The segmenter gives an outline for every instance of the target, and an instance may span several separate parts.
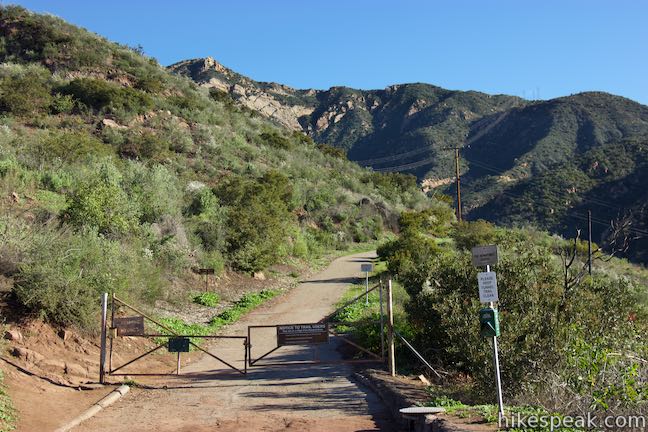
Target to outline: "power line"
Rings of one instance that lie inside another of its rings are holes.
[[[415,149],[404,153],[372,159],[360,160],[354,162],[363,165],[368,165],[377,164],[406,158],[407,157],[418,155],[427,152],[431,149],[427,147],[423,147],[421,148]]]
[[[581,213],[575,211],[567,207],[563,207],[561,208],[568,211],[567,216],[587,221],[588,220],[588,216]],[[648,237],[648,231],[644,231],[640,229],[628,227],[624,229],[631,233],[639,235]],[[539,202],[532,201],[534,202],[529,201],[529,204],[534,206],[543,207],[552,210],[556,210],[562,207],[556,207],[546,204]],[[610,227],[612,221],[605,221],[601,219],[592,218],[592,222],[602,226]],[[501,191],[500,194],[512,199],[519,199],[524,197],[520,195],[505,191]]]
[[[424,159],[420,161],[410,163],[392,167],[373,168],[374,171],[379,172],[384,172],[405,171],[411,169],[416,168],[430,164],[436,161],[437,157],[435,156],[430,158]]]
[[[398,160],[417,155],[433,150],[431,146],[435,143],[433,141],[431,145],[403,153],[378,158],[354,161],[357,163],[365,166]],[[511,113],[510,109],[515,107],[518,105],[517,101],[512,101],[503,107],[501,113],[495,120],[472,137],[463,144],[463,147],[468,147],[473,143],[478,140],[500,123]],[[387,167],[376,169],[375,170],[387,171],[388,170],[401,171],[407,169],[402,167],[410,164],[404,164],[394,167]],[[426,159],[427,163],[429,163],[430,159]],[[426,165],[417,165],[416,167]]]
[[[583,197],[579,199],[583,202],[587,202],[612,209],[617,211],[621,211],[623,209],[615,205],[606,201],[595,198],[590,197],[586,198]],[[493,172],[497,174],[502,175],[507,172],[495,168],[491,165],[481,162],[476,161],[471,159],[464,159],[468,162],[479,167]]]

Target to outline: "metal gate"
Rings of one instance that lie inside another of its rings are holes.
[[[382,282],[372,288],[367,290],[353,299],[347,302],[326,317],[316,323],[278,324],[270,325],[256,325],[248,326],[247,338],[249,342],[247,357],[249,367],[258,366],[300,365],[313,364],[350,363],[385,363],[385,328],[383,308],[383,286]],[[352,323],[338,321],[334,320],[338,313],[350,305],[368,297],[368,294],[379,289],[380,309],[380,320],[375,322],[375,326],[380,326],[381,342],[381,349],[378,354],[354,342],[349,336],[337,330],[338,327],[353,327]],[[364,359],[338,360],[320,360],[318,346],[322,344],[329,344],[329,336],[333,336],[338,340],[350,345],[368,357]],[[285,346],[300,346],[311,345],[315,347],[315,358],[311,360],[268,362],[258,363]],[[272,348],[255,358],[253,351],[253,336],[259,329],[275,329],[276,343]]]
[[[100,375],[100,380],[103,384],[105,375],[114,376],[123,376],[180,375],[181,352],[188,352],[190,346],[217,360],[229,368],[246,376],[248,361],[248,336],[190,335],[184,335],[180,334],[112,294],[111,302],[110,327],[107,322],[107,300],[108,294],[103,294],[102,299],[102,313]],[[176,373],[147,373],[119,372],[128,366],[156,352],[165,347],[172,353],[177,353],[177,364]],[[242,369],[238,368],[196,343],[191,339],[228,339],[241,340],[244,358],[244,365]],[[127,336],[156,340],[157,345],[146,352],[117,366],[113,362],[114,341],[118,338]],[[121,305],[137,315],[124,316],[116,317],[116,311]],[[147,332],[145,321],[155,328],[167,332],[153,331]],[[106,356],[109,364],[106,369]]]

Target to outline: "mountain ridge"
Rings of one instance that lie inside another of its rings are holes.
[[[448,90],[431,84],[419,83],[394,84],[383,89],[362,90],[339,86],[323,90],[301,90],[275,83],[258,82],[232,71],[211,58],[179,62],[169,67],[172,72],[190,77],[199,84],[224,93],[238,103],[292,129],[304,132],[317,142],[345,150],[349,159],[379,171],[398,171],[414,174],[429,193],[443,192],[454,196],[454,152],[447,149],[462,147],[460,165],[465,210],[469,219],[481,218],[510,225],[531,222],[539,227],[570,236],[583,225],[576,221],[595,192],[606,196],[605,204],[588,206],[609,225],[595,227],[595,239],[605,244],[610,223],[624,215],[643,214],[639,204],[626,197],[616,199],[612,192],[623,186],[625,176],[632,185],[635,177],[643,178],[647,157],[641,149],[618,153],[619,149],[631,142],[635,148],[648,141],[648,107],[628,98],[599,91],[588,91],[546,100],[529,100],[507,95],[491,95],[476,91]],[[648,230],[645,216],[631,217],[637,230]],[[526,210],[529,199],[540,204]],[[554,180],[566,175],[563,184]],[[640,253],[642,261],[648,261],[648,256]],[[638,172],[626,172],[629,166]]]

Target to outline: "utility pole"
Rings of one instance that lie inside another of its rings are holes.
[[[456,191],[457,199],[456,214],[458,222],[462,222],[463,218],[462,217],[461,192],[460,182],[459,157],[460,157],[459,152],[462,147],[444,147],[443,150],[454,150],[455,154],[455,163],[456,185]]]
[[[592,271],[592,214],[591,210],[588,210],[588,264],[589,274],[591,277]]]
[[[459,159],[459,148],[455,148],[455,158],[456,180],[457,206],[457,216],[458,222],[462,222],[462,214],[461,195],[460,182]]]

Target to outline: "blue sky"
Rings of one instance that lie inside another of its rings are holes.
[[[165,65],[184,59],[211,55],[226,66],[257,80],[279,82],[299,88],[326,88],[337,85],[368,89],[406,82],[426,82],[447,88],[510,94],[533,99],[557,97],[582,91],[599,90],[621,95],[648,105],[648,0],[600,0],[473,1],[357,0],[233,0],[229,1],[113,0],[104,2],[85,0],[21,0],[14,2],[37,12],[49,12],[115,41],[133,46],[142,45],[145,51]]]

